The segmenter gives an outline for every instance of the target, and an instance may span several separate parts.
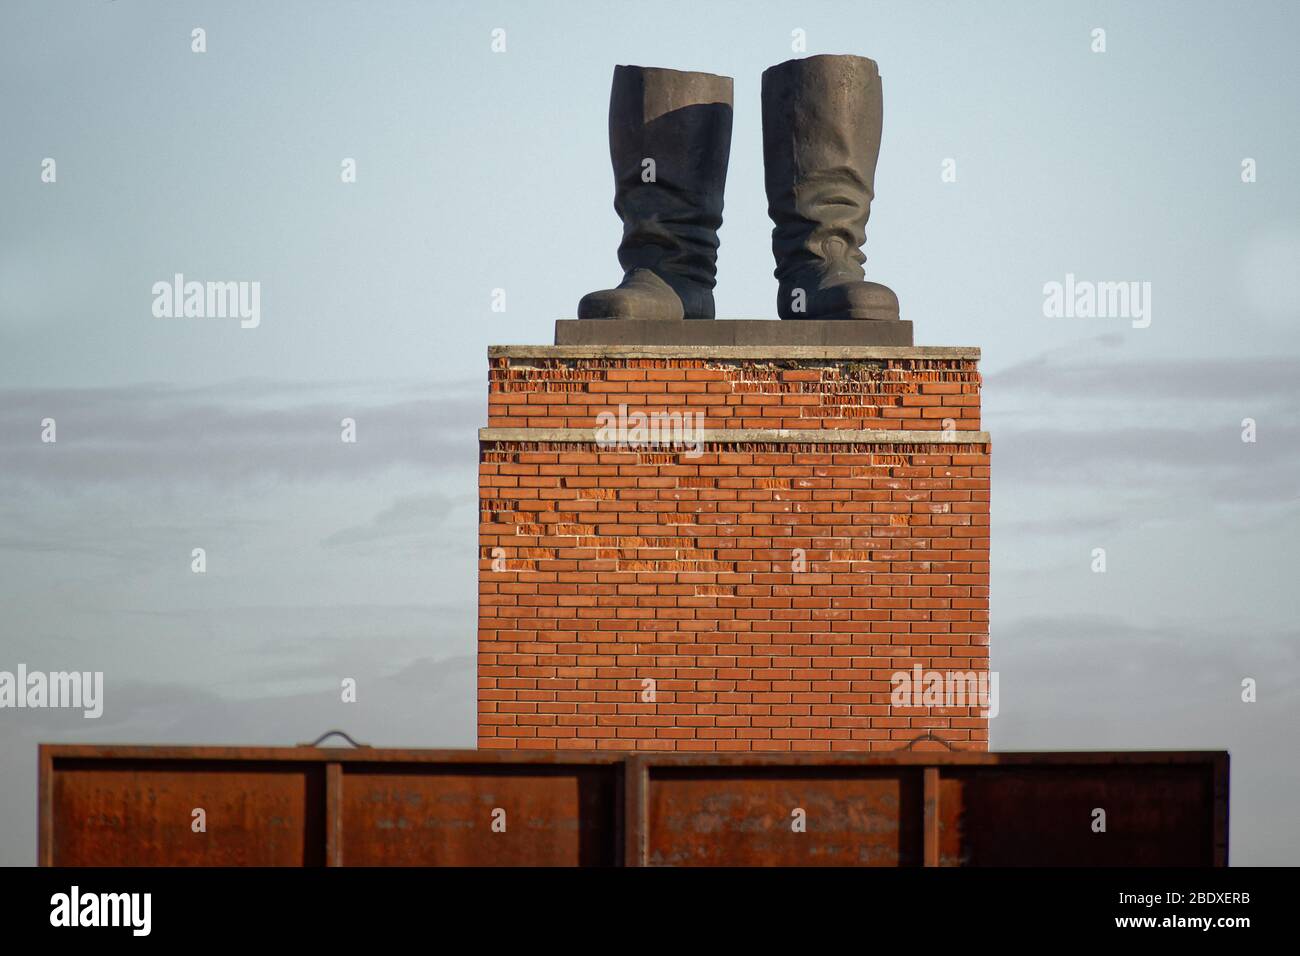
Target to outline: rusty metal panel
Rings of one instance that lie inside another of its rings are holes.
[[[59,762],[52,781],[51,805],[53,864],[69,866],[311,866],[323,863],[323,766],[316,764],[295,763],[128,760],[110,762],[76,759]],[[205,831],[196,831],[195,810],[203,811]]]
[[[940,865],[1207,866],[1215,864],[1214,778],[1203,765],[1150,763],[1064,766],[1034,765],[951,768],[944,773],[940,789]]]
[[[647,825],[648,865],[829,866],[912,866],[921,864],[923,853],[923,769],[910,767],[720,766],[701,765],[660,767],[650,764]]]
[[[39,861],[44,865],[883,865],[1227,865],[1229,757],[1224,753],[871,753],[767,756],[292,748],[211,748],[44,745],[39,754]],[[192,828],[194,809],[206,811],[206,833]],[[1106,832],[1092,829],[1096,809],[1106,810]],[[493,830],[494,811],[504,811],[504,830]]]
[[[44,865],[616,865],[622,856],[622,754],[549,754],[313,748],[213,748],[46,745],[41,748],[40,862]],[[191,826],[195,807],[207,812],[207,833],[194,833]],[[493,833],[491,812],[504,809],[506,831]]]
[[[1138,753],[904,754],[796,757],[644,756],[648,776],[647,865],[1137,865],[1226,865],[1227,754]],[[801,834],[790,825],[795,808],[806,812],[806,831]],[[1106,810],[1106,833],[1093,830],[1094,809]]]
[[[591,865],[613,866],[618,862],[618,809],[615,798],[619,768],[613,765],[552,765],[548,766],[464,764],[379,766],[371,764],[343,767],[342,816],[342,864],[356,866],[454,865],[459,866],[524,865],[562,866]]]

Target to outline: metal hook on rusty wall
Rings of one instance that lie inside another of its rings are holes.
[[[333,736],[341,737],[355,748],[369,748],[371,745],[358,742],[344,731],[335,729],[326,732],[310,743],[302,743],[297,746],[310,747],[318,747],[324,741]]]
[[[910,740],[903,749],[908,750],[912,750],[917,743],[923,740],[932,740],[941,743],[948,751],[957,752],[957,748],[955,748],[945,740],[932,734],[928,729],[926,731]]]

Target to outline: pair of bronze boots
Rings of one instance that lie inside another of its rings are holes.
[[[882,87],[876,62],[858,56],[816,56],[788,61],[762,73],[762,115],[766,194],[774,227],[772,242],[778,283],[777,312],[781,319],[898,320],[898,298],[888,287],[864,280],[864,244],[882,128]],[[578,317],[586,319],[713,319],[717,251],[732,130],[733,80],[727,76],[620,65],[614,72],[609,115],[610,149],[615,178],[615,208],[625,226],[617,257],[626,274],[617,288],[590,293],[579,302]]]

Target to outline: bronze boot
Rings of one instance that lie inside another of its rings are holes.
[[[882,133],[882,88],[876,62],[857,56],[822,55],[784,62],[765,71],[762,78],[762,114],[766,188],[770,217],[775,222],[772,238],[778,284],[777,312],[781,319],[843,319],[898,320],[898,297],[886,286],[864,280],[864,242]]]
[[[584,295],[578,306],[579,319],[713,319],[717,250],[732,129],[732,78],[709,74],[632,66],[615,67],[609,110],[609,143],[615,181],[615,209],[625,225],[617,257],[626,274],[618,287]]]

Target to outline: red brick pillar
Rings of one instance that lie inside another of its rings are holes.
[[[899,748],[929,732],[957,749],[987,750],[987,721],[977,700],[898,704],[896,674],[985,672],[988,667],[989,523],[989,436],[980,430],[978,349],[929,347],[503,346],[489,349],[489,427],[480,431],[479,747],[699,751],[849,751]]]

